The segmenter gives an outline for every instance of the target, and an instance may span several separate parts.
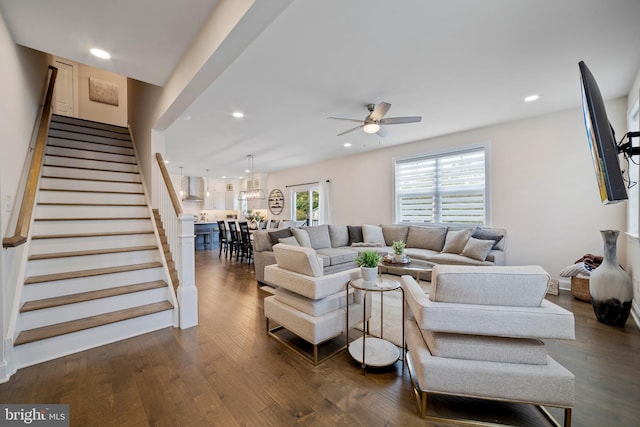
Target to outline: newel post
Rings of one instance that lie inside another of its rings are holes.
[[[180,275],[179,280],[180,284],[177,290],[177,296],[179,305],[180,321],[180,328],[184,329],[198,325],[198,292],[195,283],[194,232],[194,216],[182,214],[178,218],[179,227],[178,236],[180,240],[180,245],[181,265],[178,271]]]

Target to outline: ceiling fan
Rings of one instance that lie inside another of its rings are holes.
[[[363,128],[364,132],[372,134],[375,133],[382,137],[386,136],[387,132],[381,125],[401,124],[419,122],[422,120],[422,116],[411,116],[401,117],[383,118],[392,105],[386,102],[382,102],[377,105],[373,104],[369,104],[366,106],[369,112],[369,114],[363,119],[354,119],[335,117],[329,117],[329,119],[349,121],[360,123],[360,125],[338,134],[337,136],[343,135],[361,128]]]

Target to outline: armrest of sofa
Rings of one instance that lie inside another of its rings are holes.
[[[346,291],[346,287],[349,281],[361,277],[361,268],[355,268],[331,274],[320,276],[310,276],[283,269],[276,264],[265,267],[265,279],[270,283],[311,299],[320,299],[340,291]]]
[[[413,277],[406,275],[401,277],[401,281],[405,294],[406,301],[419,327],[431,331],[478,335],[512,337],[566,339],[575,339],[575,327],[573,313],[558,306],[545,299],[539,307],[527,307],[453,303],[432,301],[422,290]]]

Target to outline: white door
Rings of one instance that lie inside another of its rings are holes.
[[[54,113],[56,114],[68,116],[76,116],[74,109],[74,91],[75,87],[74,82],[75,64],[56,59],[54,65],[58,68],[58,72],[54,89]]]

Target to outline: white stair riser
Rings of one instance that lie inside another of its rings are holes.
[[[115,192],[136,193],[142,193],[142,185],[139,183],[132,183],[110,182],[86,180],[67,179],[57,178],[42,178],[39,186],[43,189],[57,189],[78,190],[101,191]]]
[[[38,203],[79,203],[94,204],[99,203],[122,204],[146,204],[146,197],[142,194],[103,193],[97,192],[93,193],[89,192],[85,193],[81,192],[53,191],[39,190],[37,200]]]
[[[48,146],[47,145],[45,153],[49,155],[66,156],[77,158],[92,160],[98,160],[114,162],[131,163],[135,163],[135,158],[131,156],[101,153],[89,151]]]
[[[97,290],[129,285],[159,280],[166,280],[163,269],[160,267],[147,269],[88,277],[25,285],[23,289],[23,301],[30,301]]]
[[[90,301],[38,310],[20,313],[17,328],[17,333],[22,331],[93,316],[115,311],[168,300],[168,292],[167,288],[161,288],[138,292]]]
[[[141,181],[140,175],[137,173],[113,172],[105,171],[90,170],[61,167],[44,166],[42,172],[43,176],[75,178],[96,179],[107,180],[122,181],[140,183]]]
[[[134,148],[116,145],[109,145],[100,143],[80,141],[76,140],[51,137],[51,134],[46,145],[51,146],[63,147],[73,149],[88,150],[109,153],[127,155],[131,156],[134,155],[133,149]]]
[[[130,247],[151,245],[156,243],[155,234],[149,234],[120,235],[112,236],[105,236],[51,239],[32,239],[30,246],[30,254],[41,254],[57,252],[67,252],[83,250],[91,250]]]
[[[49,134],[59,137],[64,138],[79,139],[90,142],[97,142],[105,144],[115,144],[124,145],[131,143],[127,141],[123,141],[116,139],[108,137],[95,135],[85,134],[78,135],[77,133],[58,130],[52,130]]]
[[[118,341],[168,327],[173,326],[173,309],[161,312],[95,328],[14,347],[13,351],[15,367],[18,369],[60,357]]]
[[[131,172],[138,172],[138,168],[137,165],[131,164],[107,162],[96,160],[89,160],[52,156],[45,156],[45,165],[55,165],[91,169]]]
[[[26,270],[26,277],[40,275],[62,273],[71,271],[113,267],[152,262],[161,261],[161,255],[158,248],[152,250],[114,253],[110,254],[92,255],[72,257],[35,260],[28,260]]]
[[[81,206],[56,205],[36,205],[35,218],[41,219],[62,218],[109,218],[138,217],[149,216],[149,212],[147,206]]]
[[[66,221],[35,221],[33,228],[34,235],[68,234],[77,233],[94,233],[124,231],[145,231],[153,229],[150,218],[142,220],[115,220],[93,221],[95,220],[79,221],[74,220]]]
[[[51,128],[48,134],[63,135],[69,135],[65,132],[88,134],[107,137],[113,139],[121,140],[125,142],[129,141],[128,131],[125,127],[124,129],[113,128],[113,131],[84,125],[82,124],[76,124],[56,122],[52,122]]]

